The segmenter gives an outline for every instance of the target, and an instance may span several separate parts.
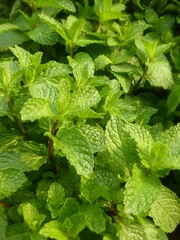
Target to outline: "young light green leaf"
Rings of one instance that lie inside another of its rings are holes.
[[[152,86],[161,87],[165,89],[169,89],[172,86],[173,82],[172,74],[170,65],[167,59],[163,56],[159,56],[159,57],[153,59],[150,63],[148,67],[147,73],[145,77],[150,83]]]
[[[82,176],[87,177],[91,175],[93,171],[94,162],[94,158],[92,154],[91,148],[90,148],[86,138],[85,137],[79,130],[74,127],[72,128],[66,128],[60,129],[57,133],[57,141],[55,138],[55,148],[60,149],[65,155],[69,161],[72,166],[74,166],[78,174]]]
[[[0,239],[5,240],[6,239],[5,236],[6,228],[8,224],[7,221],[7,217],[2,207],[0,207]]]
[[[161,190],[160,194],[154,203],[152,204],[151,209],[149,213],[149,216],[152,217],[156,225],[166,232],[173,232],[179,223],[180,221],[180,203],[178,198],[175,193],[168,189],[163,186]]]
[[[63,226],[68,234],[69,235],[74,238],[85,228],[86,224],[85,214],[80,212],[78,212],[73,215],[67,218],[66,219],[63,224]]]
[[[140,223],[138,222],[131,222],[126,220],[121,226],[121,230],[119,232],[120,239],[125,240],[161,240],[158,238],[158,234],[157,230],[154,226],[150,221],[139,218],[140,219]]]
[[[41,229],[39,233],[44,236],[49,238],[53,238],[57,240],[69,240],[69,239],[68,235],[64,232],[64,229],[62,225],[58,220],[53,220],[55,221],[51,221],[45,224]]]
[[[98,234],[104,231],[105,231],[105,219],[100,208],[99,208],[98,204],[91,204],[93,205],[88,205],[81,210],[79,211],[85,214],[85,220],[86,224],[90,231],[94,232]]]
[[[74,45],[78,44],[78,40],[81,35],[82,31],[83,33],[85,23],[86,23],[85,19],[81,18],[78,18],[72,15],[69,15],[67,18],[66,22],[66,26],[71,39],[73,41]]]
[[[45,24],[41,24],[36,27],[28,32],[27,33],[27,34],[31,39],[40,44],[45,45],[55,45],[58,41],[58,34],[51,28],[47,25]]]
[[[24,121],[31,120],[29,121],[34,121],[41,118],[45,117],[49,117],[54,115],[53,114],[50,107],[50,101],[46,99],[34,98],[33,99],[29,99],[24,105],[21,111],[20,110],[22,120]]]
[[[39,213],[35,205],[34,205],[30,203],[24,203],[21,205],[23,216],[25,221],[28,225],[31,230],[33,231],[38,230],[43,221],[45,220],[46,216],[47,215],[41,214]]]
[[[55,182],[53,183],[52,183],[48,191],[47,202],[49,209],[52,213],[53,215],[53,210],[57,210],[58,209],[62,206],[65,199],[65,194],[64,189],[59,183]]]
[[[21,187],[26,181],[27,180],[23,172],[19,170],[10,168],[12,169],[1,170],[0,173],[0,199],[2,199],[9,196],[13,193],[17,191],[17,189]]]
[[[97,70],[102,69],[108,65],[108,64],[112,64],[112,63],[111,59],[106,56],[103,54],[101,55],[100,55],[96,58],[94,64],[95,62],[95,69]]]
[[[84,86],[89,80],[91,78],[94,76],[95,66],[94,68],[94,63],[92,59],[88,54],[83,52],[80,52],[76,54],[74,58],[68,57],[69,63],[73,70],[73,74],[76,80],[78,86]]]
[[[95,2],[94,9],[100,20],[100,22],[108,21],[110,20],[123,18],[124,16],[125,15],[121,12],[125,9],[125,7],[124,5],[120,3],[114,4],[113,5],[112,0],[96,0]]]
[[[59,89],[58,96],[59,94],[57,102],[58,113],[63,115],[67,110],[69,106],[70,98],[70,85],[69,81],[65,78],[62,78],[59,82],[58,91]]]
[[[41,20],[42,20],[58,33],[68,44],[71,44],[71,40],[68,32],[67,31],[67,30],[61,23],[54,19],[45,15],[41,14],[39,16]]]
[[[146,175],[146,174],[145,170],[142,170],[134,166],[132,177],[129,178],[127,182],[125,187],[124,196],[125,212],[128,214],[138,215],[142,213],[144,213],[149,210],[151,206],[157,198],[160,193],[161,189],[161,183],[159,179],[154,175]]]
[[[15,56],[17,57],[19,62],[21,66],[27,68],[31,66],[38,67],[36,66],[40,65],[42,56],[42,52],[37,52],[33,55],[29,52],[18,46],[14,46],[16,47],[10,48],[10,49]]]

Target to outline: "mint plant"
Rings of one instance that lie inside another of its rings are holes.
[[[101,239],[106,240],[164,240],[171,239],[171,233],[175,233],[180,224],[179,178],[180,162],[179,85],[179,38],[178,34],[179,16],[179,2],[155,1],[132,1],[128,0],[114,1],[110,0],[82,1],[61,0],[51,1],[30,0],[23,1],[19,0],[13,1],[7,6],[6,1],[1,1],[2,15],[0,19],[0,197],[0,240],[46,240],[50,239],[61,240]]]

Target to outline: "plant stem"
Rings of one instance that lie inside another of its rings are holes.
[[[57,173],[57,169],[55,160],[53,154],[53,147],[54,143],[52,139],[49,139],[48,146],[49,153],[49,157],[51,165],[52,171],[55,173]],[[56,128],[58,123],[58,120],[56,120],[53,125],[51,131],[52,136],[55,136],[56,132]]]
[[[11,98],[9,98],[7,102],[8,106],[13,118],[14,119],[16,123],[20,134],[25,137],[28,138],[30,137],[28,136],[24,127],[19,119],[15,114],[14,108],[13,107]]]

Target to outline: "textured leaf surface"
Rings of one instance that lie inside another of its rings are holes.
[[[82,212],[85,213],[86,217],[86,224],[87,226],[92,232],[99,233],[103,232],[105,229],[105,219],[98,205],[96,204],[92,205],[90,205],[83,209]]]
[[[5,235],[7,224],[7,217],[5,213],[4,212],[3,208],[1,206],[0,208],[0,239],[5,240],[5,238],[6,240]]]
[[[74,59],[70,57],[68,57],[69,63],[73,70],[73,74],[77,82],[78,87],[79,86],[82,86],[86,84],[90,78],[91,78],[94,76],[95,66],[94,68],[94,63],[90,56],[86,53],[82,52],[78,52],[80,53],[76,54]]]
[[[12,240],[30,240],[30,238],[28,232],[29,229],[27,225],[22,223],[16,223],[14,224],[8,225],[6,232],[7,239]]]
[[[35,121],[37,119],[39,119],[45,117],[53,116],[53,114],[50,107],[50,101],[46,99],[32,98],[34,99],[29,99],[24,105],[20,113],[21,113],[21,117],[23,121],[28,121],[26,120]]]
[[[75,8],[73,2],[70,0],[56,0],[46,1],[40,0],[36,0],[37,7],[42,7],[57,8],[66,10],[71,12],[75,12]]]
[[[161,189],[161,185],[160,181],[155,175],[151,175],[147,176],[144,170],[139,169],[135,166],[133,170],[133,174],[131,178],[128,180],[125,187],[124,196],[125,212],[129,214],[132,214],[137,215],[141,213],[143,213],[150,209],[151,206],[156,199],[160,193]]]
[[[29,39],[28,38],[23,32],[21,32],[17,26],[9,24],[1,24],[0,29],[0,52],[8,50],[8,48],[13,46],[16,45],[21,44]]]
[[[88,147],[88,143],[85,137],[80,131],[75,128],[64,128],[57,133],[57,138],[59,139],[57,143],[56,148],[60,148],[66,156],[70,163],[70,164],[74,166],[78,174],[87,177],[93,172],[94,160],[91,149],[92,148]]]
[[[59,221],[57,220],[52,221],[47,223],[41,228],[40,233],[42,235],[46,237],[53,238],[57,240],[69,240],[69,237],[64,233],[63,228]]]
[[[149,131],[144,128],[144,127],[137,124],[128,124],[126,127],[126,129],[129,133],[130,135],[135,141],[137,145],[137,150],[141,159],[143,164],[147,167],[148,167],[147,162],[146,164],[146,159],[148,159],[151,154],[151,150],[153,142],[153,139]]]
[[[73,238],[77,236],[85,227],[86,225],[85,214],[81,213],[82,212],[78,212],[73,215],[67,218],[66,219],[63,224],[63,225],[66,230],[68,234],[69,235],[73,237]]]
[[[44,220],[45,220],[46,216],[47,215],[41,214],[40,215],[36,207],[37,206],[32,205],[34,204],[28,203],[24,203],[22,204],[22,208],[23,216],[25,221],[28,225],[31,230],[33,231],[39,228],[39,227]]]
[[[173,232],[179,223],[180,221],[180,202],[178,198],[175,193],[168,189],[169,188],[162,187],[161,192],[159,196],[156,200],[151,207],[149,214],[153,219],[156,225],[166,232]]]
[[[171,68],[169,64],[169,63],[165,57],[158,57],[160,58],[155,58],[149,65],[146,78],[150,83],[152,85],[157,87],[161,87],[165,89],[166,89],[170,88],[173,83],[172,72],[171,73]]]
[[[72,74],[72,71],[69,65],[67,64],[57,62],[52,60],[48,62],[43,65],[42,66],[42,70],[40,74],[43,77],[54,78],[52,77],[64,76],[64,77],[70,74],[71,72]]]
[[[157,230],[151,222],[143,219],[138,218],[140,219],[140,221],[139,223],[137,222],[132,223],[127,221],[124,225],[123,223],[122,229],[119,234],[120,235],[120,239],[125,240],[160,240],[158,237],[158,232]]]
[[[93,106],[99,102],[100,98],[98,91],[95,89],[91,89],[87,87],[86,88],[80,89],[79,88],[76,92],[75,90],[71,96],[71,98],[68,110],[66,114],[69,115],[77,115],[84,111],[90,109],[88,108]]]
[[[105,137],[102,131],[99,129],[95,127],[88,125],[81,125],[83,126],[79,126],[78,128],[80,131],[86,138],[88,142],[93,154],[101,150],[105,142]]]
[[[21,187],[26,181],[27,180],[24,174],[20,170],[12,169],[7,169],[3,171],[2,169],[0,172],[0,199],[4,199],[2,198],[7,197],[13,193],[17,191],[17,189]]]
[[[48,203],[49,210],[53,212],[53,210],[55,210],[59,208],[61,207],[59,206],[62,206],[65,199],[65,194],[64,189],[59,183],[55,182],[50,186],[50,187],[48,191],[47,203]]]
[[[89,202],[93,202],[99,198],[100,197],[102,197],[109,200],[110,199],[112,199],[113,194],[117,192],[119,189],[119,181],[116,175],[114,174],[110,171],[100,169],[102,170],[95,170],[90,178],[83,182],[82,181],[81,189],[81,193]]]
[[[34,66],[38,66],[40,64],[42,56],[42,52],[37,52],[33,55],[29,52],[18,46],[14,46],[16,47],[10,48],[10,49],[13,53],[18,59],[19,62],[22,67],[28,67],[34,65]]]
[[[47,45],[53,45],[57,43],[58,39],[58,35],[55,31],[45,24],[42,24],[38,26],[32,30],[27,33],[30,38],[36,42],[40,44]]]
[[[113,117],[108,123],[105,131],[106,141],[105,146],[110,156],[108,162],[109,163],[111,168],[115,171],[118,172],[123,175],[129,175],[129,173],[124,156],[122,148],[122,144],[121,139],[123,137],[123,133],[124,123],[119,120],[120,119]]]

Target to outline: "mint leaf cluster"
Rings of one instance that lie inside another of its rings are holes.
[[[46,240],[50,239],[61,240],[81,240],[85,239],[120,240],[167,240],[171,233],[176,232],[180,222],[180,122],[180,107],[179,47],[180,39],[178,34],[179,20],[179,2],[135,0],[105,0],[85,1],[57,0],[50,1],[32,0],[19,0],[7,2],[0,0],[0,11],[0,93],[0,240]]]

